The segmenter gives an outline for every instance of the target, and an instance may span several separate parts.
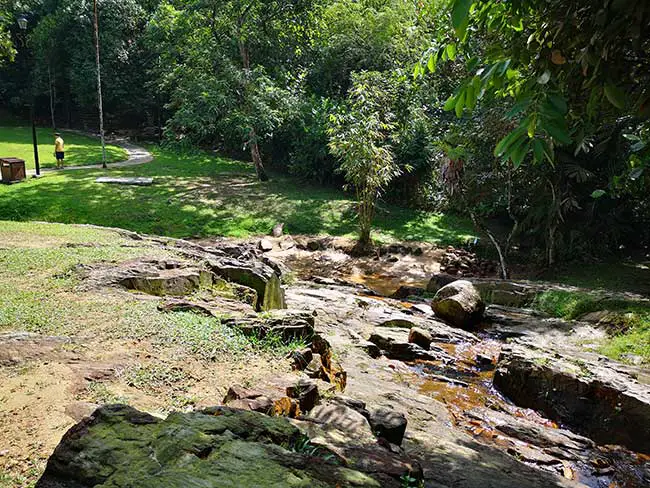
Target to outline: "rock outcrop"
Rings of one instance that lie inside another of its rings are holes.
[[[244,262],[233,259],[210,259],[208,262],[210,268],[213,273],[228,280],[253,289],[257,292],[258,300],[256,306],[259,311],[263,310],[282,309],[286,308],[284,293],[281,285],[280,278],[274,270],[269,266],[259,261],[254,261]]]
[[[517,405],[542,411],[550,418],[569,426],[601,444],[621,444],[635,451],[650,454],[650,387],[639,383],[627,374],[599,363],[564,357],[558,354],[516,345],[502,350],[493,384]]]
[[[294,339],[300,339],[311,340],[314,334],[314,316],[310,312],[289,310],[273,310],[261,315],[251,314],[236,316],[222,320],[222,323],[239,330],[245,335],[250,337],[263,338],[270,334],[279,336],[285,341],[290,341]]]
[[[163,488],[199,486],[264,487],[364,487],[399,486],[396,481],[390,486],[358,470],[340,465],[339,459],[324,448],[312,449],[307,438],[285,419],[268,417],[258,413],[217,407],[194,413],[173,413],[163,420],[126,406],[113,405],[103,407],[68,431],[49,460],[44,474],[37,484],[37,488],[88,488],[100,485],[118,488],[151,486]]]
[[[460,280],[451,283],[441,288],[436,294],[432,302],[432,308],[436,315],[453,326],[467,329],[479,323],[483,317],[485,309],[485,305],[479,293],[470,281]]]

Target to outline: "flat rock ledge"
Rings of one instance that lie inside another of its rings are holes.
[[[565,357],[557,353],[515,344],[502,350],[493,384],[517,405],[542,411],[548,417],[569,426],[600,444],[621,444],[632,450],[650,455],[650,387],[636,381],[632,376],[605,363]]]
[[[400,487],[401,472],[394,477],[379,473],[369,474],[345,465],[345,460],[323,447],[316,448],[302,431],[285,419],[224,407],[216,407],[193,413],[172,413],[164,420],[123,405],[108,405],[99,409],[67,432],[49,460],[45,471],[36,488],[90,488],[98,485],[117,488],[154,487],[166,488],[179,487],[310,487]]]

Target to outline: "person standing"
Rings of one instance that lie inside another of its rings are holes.
[[[55,135],[55,145],[56,167],[59,168],[63,168],[64,158],[65,154],[64,153],[65,150],[64,141],[60,133],[56,132]]]

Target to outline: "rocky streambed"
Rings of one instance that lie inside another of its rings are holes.
[[[38,487],[137,486],[260,486],[531,487],[574,486],[632,488],[650,486],[650,393],[648,370],[608,361],[588,348],[605,334],[592,324],[551,319],[522,308],[488,304],[484,314],[467,314],[469,330],[451,325],[453,316],[437,317],[419,285],[434,269],[423,267],[402,283],[392,275],[382,284],[381,273],[373,273],[374,289],[343,276],[326,276],[316,245],[307,245],[299,263],[290,252],[297,244],[282,238],[270,243],[234,245],[225,241],[210,244],[168,243],[184,256],[177,262],[140,262],[82,270],[85,286],[125,287],[160,300],[161,311],[190,310],[219,319],[249,335],[276,333],[286,341],[302,337],[309,346],[293,354],[294,372],[286,379],[245,388],[235,385],[221,402],[227,406],[171,415],[165,421],[119,407],[107,407],[82,422],[64,437]],[[494,302],[519,305],[531,286],[487,280],[480,294]],[[422,258],[435,250],[396,250],[398,254]],[[320,258],[311,274],[309,259]],[[130,465],[137,458],[137,480]],[[401,283],[411,288],[395,294]]]

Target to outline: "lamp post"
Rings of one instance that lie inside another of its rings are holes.
[[[97,4],[97,0],[94,0],[94,34],[96,57],[97,84],[100,130],[100,134],[102,149],[102,168],[107,169],[106,158],[105,137],[104,133],[103,110],[101,80],[100,58],[99,41],[98,15]]]
[[[35,103],[32,91],[32,101],[30,109],[30,114],[32,126],[32,138],[34,155],[35,171],[35,176],[38,177],[40,176],[40,164],[39,159],[37,137],[35,121],[35,112],[34,107]],[[22,14],[17,18],[17,22],[19,27],[22,31],[27,31],[28,21],[26,15]]]

